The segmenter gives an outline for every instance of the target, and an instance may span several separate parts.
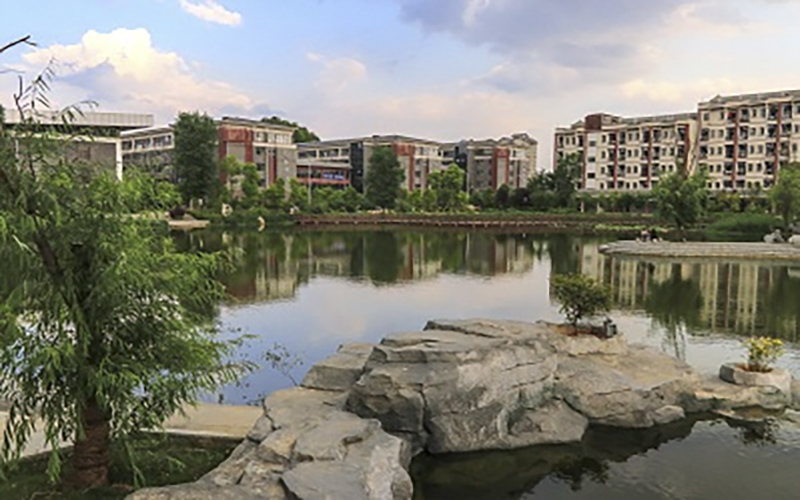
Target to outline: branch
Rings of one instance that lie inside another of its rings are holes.
[[[17,45],[24,44],[31,46],[36,46],[36,43],[30,40],[31,34],[11,42],[1,47],[0,48],[0,53],[2,53]]]

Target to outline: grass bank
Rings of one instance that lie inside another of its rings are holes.
[[[239,440],[170,435],[143,434],[133,439],[132,446],[139,475],[148,487],[169,485],[195,481],[224,461],[238,444]],[[48,456],[44,455],[25,459],[8,473],[6,481],[0,482],[0,499],[19,500],[114,500],[123,499],[135,490],[134,471],[122,446],[114,445],[112,449],[110,475],[111,486],[89,491],[65,491],[50,483],[46,474]]]

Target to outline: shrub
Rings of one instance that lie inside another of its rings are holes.
[[[718,220],[708,226],[708,231],[713,232],[728,233],[751,234],[765,235],[772,232],[776,228],[781,226],[781,219],[768,214],[748,213],[741,213],[728,216]]]
[[[572,325],[577,328],[578,322],[585,317],[608,311],[611,305],[611,294],[606,286],[589,277],[582,274],[572,274],[554,276],[551,281],[554,296],[561,304],[561,311]]]
[[[758,372],[770,372],[772,368],[770,365],[776,361],[784,353],[783,342],[779,339],[775,339],[767,337],[759,337],[757,338],[749,338],[744,342],[748,350],[748,359],[745,369],[749,371]]]

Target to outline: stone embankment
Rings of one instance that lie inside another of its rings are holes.
[[[800,261],[800,246],[787,243],[725,243],[703,242],[654,242],[618,241],[601,247],[601,251],[609,255],[632,256],[654,258],[689,259],[718,259],[741,260],[789,261]]]
[[[648,428],[684,419],[688,413],[719,412],[725,416],[740,408],[784,409],[792,403],[792,391],[774,386],[741,387],[722,381],[716,376],[701,377],[686,364],[651,348],[627,344],[621,336],[610,339],[565,335],[551,324],[503,321],[431,321],[424,331],[393,334],[377,345],[357,344],[343,346],[335,355],[313,366],[299,387],[273,393],[264,401],[264,414],[230,458],[195,484],[139,491],[130,500],[248,499],[307,500],[410,500],[413,485],[407,471],[412,456],[425,450],[431,454],[508,449],[580,441],[591,424],[624,428]]]

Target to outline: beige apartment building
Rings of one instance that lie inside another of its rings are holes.
[[[267,188],[281,178],[286,181],[297,176],[297,148],[292,140],[293,128],[240,118],[225,117],[217,121],[218,131],[218,148],[217,155],[219,160],[232,155],[241,162],[254,164],[261,175],[262,185]],[[123,162],[126,167],[146,167],[152,171],[159,172],[166,177],[174,180],[172,169],[175,143],[174,132],[171,125],[123,132],[122,139]]]
[[[469,192],[480,191],[488,188],[497,189],[503,185],[507,185],[513,189],[526,186],[529,179],[535,174],[538,157],[538,142],[527,134],[521,133],[499,139],[467,140],[456,143],[452,143],[444,146],[445,164],[456,163],[466,172],[466,187]]]
[[[800,159],[800,90],[787,91],[717,97],[699,104],[699,151],[698,164],[707,168],[710,176],[709,188],[716,190],[730,190],[745,191],[765,189],[774,185],[781,165]]]
[[[438,142],[399,135],[375,135],[369,137],[324,141],[298,144],[298,160],[305,168],[314,169],[315,163],[319,163],[319,170],[342,165],[342,169],[350,172],[350,181],[356,189],[363,191],[370,158],[377,147],[389,147],[395,152],[404,174],[401,187],[410,191],[427,188],[429,174],[443,168],[443,157],[442,146]]]
[[[709,174],[708,188],[713,191],[757,192],[775,185],[781,165],[800,160],[800,89],[764,93],[721,96],[699,103],[696,113],[626,118],[605,114],[593,114],[571,126],[556,128],[554,148],[554,168],[560,158],[573,153],[581,154],[582,162],[581,188],[586,191],[625,190],[648,190],[657,184],[659,175],[684,166],[691,172],[703,167]]]
[[[652,189],[657,183],[661,174],[673,172],[681,168],[693,169],[696,161],[696,146],[694,142],[698,125],[696,112],[680,114],[625,118],[608,114],[592,114],[568,127],[558,128],[555,133],[554,156],[554,169],[560,159],[572,154],[580,155],[582,165],[580,184],[582,190],[599,192],[613,190],[639,191]]]

